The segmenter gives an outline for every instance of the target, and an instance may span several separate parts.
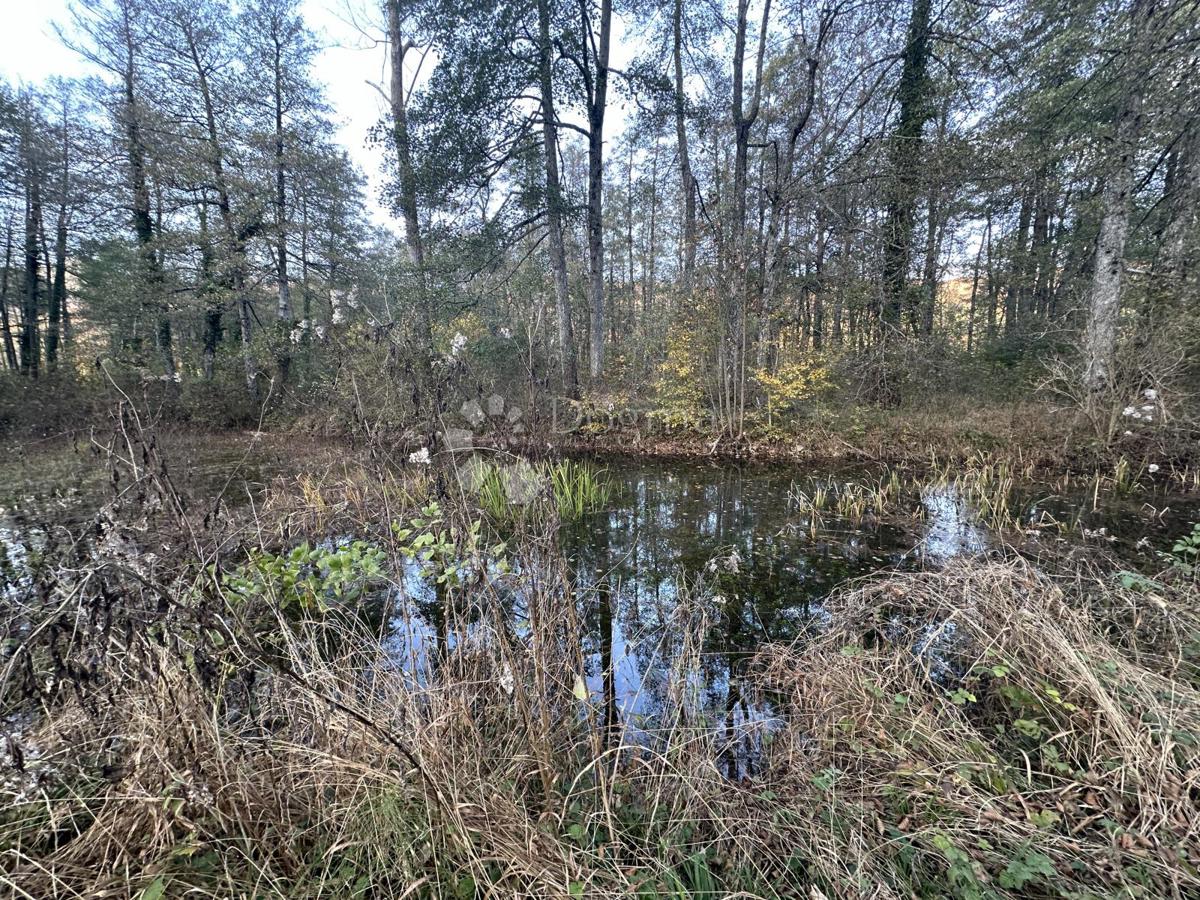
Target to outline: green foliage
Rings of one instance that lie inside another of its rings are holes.
[[[487,465],[482,468],[476,487],[477,498],[481,508],[495,521],[504,521],[510,519],[513,514],[513,509],[505,487],[503,476],[499,468],[493,465]]]
[[[393,535],[400,544],[401,554],[420,564],[422,577],[434,579],[439,585],[456,587],[480,577],[490,565],[503,574],[510,570],[505,556],[506,545],[501,543],[488,547],[483,540],[481,519],[473,519],[463,527],[451,522],[444,513],[440,504],[434,502],[422,507],[419,515],[410,519],[404,524],[395,521],[391,527]]]
[[[1050,858],[1041,852],[1027,851],[1020,856],[1012,860],[1000,875],[998,881],[1002,887],[1015,890],[1022,890],[1046,880],[1054,878],[1056,873]]]
[[[1170,552],[1167,556],[1175,568],[1187,575],[1194,576],[1200,571],[1200,523],[1195,523],[1191,532],[1184,535],[1175,541]]]
[[[560,519],[564,521],[576,520],[587,514],[603,510],[608,505],[612,492],[612,486],[605,470],[585,461],[567,459],[551,464],[546,470],[549,477]]]
[[[949,835],[937,832],[932,839],[933,847],[940,852],[946,863],[947,886],[953,891],[952,896],[966,900],[982,900],[987,894],[971,855],[958,847]]]
[[[311,546],[305,542],[285,554],[274,554],[260,549],[251,551],[249,561],[224,578],[225,585],[237,596],[247,601],[265,598],[279,605],[281,609],[305,612],[326,612],[333,603],[345,604],[354,602],[383,577],[384,552],[360,540],[333,547]]]
[[[1163,588],[1161,583],[1138,572],[1129,570],[1120,570],[1115,576],[1124,589],[1142,592],[1147,592]]]
[[[537,515],[547,500],[552,501],[560,521],[567,522],[606,508],[612,496],[612,485],[604,469],[589,462],[567,459],[552,463],[533,465],[523,461],[504,466],[476,461],[468,476],[480,507],[494,522],[512,522],[527,514]]]

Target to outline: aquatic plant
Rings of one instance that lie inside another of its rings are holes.
[[[562,520],[571,520],[579,518],[586,514],[602,510],[607,506],[612,494],[612,486],[605,470],[585,461],[566,459],[549,464],[545,471],[549,477],[558,511]]]
[[[288,639],[266,645],[229,618],[223,643],[207,645],[204,659],[161,643],[155,595],[127,594],[108,614],[154,627],[115,630],[90,661],[89,677],[43,694],[47,715],[14,735],[0,797],[0,883],[19,896],[75,896],[102,893],[211,897],[263,894],[316,897],[528,895],[601,896],[856,896],[866,885],[897,895],[1016,898],[1053,891],[1155,896],[1200,891],[1190,859],[1200,849],[1192,825],[1200,811],[1187,778],[1200,764],[1200,697],[1192,638],[1200,622],[1196,589],[1165,586],[1170,602],[1147,606],[1143,594],[1086,572],[1053,578],[1015,561],[955,563],[938,571],[891,576],[833,596],[827,629],[794,645],[765,647],[739,678],[740,692],[770,697],[778,714],[762,738],[761,763],[754,778],[729,779],[713,763],[726,751],[724,729],[692,707],[707,615],[699,602],[676,623],[684,651],[663,688],[675,706],[650,747],[624,748],[581,683],[580,623],[561,576],[527,581],[528,632],[506,628],[494,592],[483,582],[447,611],[447,630],[460,635],[416,671],[401,669],[375,634],[348,619],[279,623]],[[199,606],[173,609],[173,635],[200,634]],[[449,510],[439,510],[403,539],[411,547]],[[80,597],[87,610],[104,574],[95,573]],[[48,658],[34,653],[36,684],[50,674]],[[469,621],[484,624],[487,639],[467,640]]]
[[[511,522],[543,511],[542,501],[551,500],[560,521],[571,521],[605,508],[611,498],[612,486],[605,470],[587,461],[567,459],[549,463],[533,464],[520,460],[509,465],[475,460],[468,482],[480,506],[496,522]]]
[[[381,578],[384,555],[381,550],[361,541],[350,541],[334,546],[313,546],[303,543],[282,554],[256,549],[249,550],[249,560],[224,577],[225,587],[244,604],[267,599],[283,610],[296,609],[307,612],[328,610],[332,602],[349,603],[357,600],[370,585]]]
[[[161,533],[173,551],[149,568],[144,555],[109,547],[96,556],[78,555],[80,543],[49,553],[31,584],[11,596],[0,689],[6,732],[0,763],[0,886],[15,897],[146,896],[416,897],[531,896],[927,896],[1017,898],[1036,896],[1191,896],[1199,893],[1200,799],[1191,787],[1200,759],[1200,589],[1192,579],[1125,578],[1081,561],[1050,574],[1021,559],[956,561],[934,571],[893,574],[837,591],[824,602],[821,626],[742,661],[726,688],[765,707],[754,772],[730,778],[721,762],[736,752],[741,734],[700,707],[701,673],[729,652],[709,638],[708,622],[736,615],[739,605],[679,586],[668,630],[680,651],[663,673],[664,712],[633,745],[605,691],[588,690],[593,659],[581,613],[595,606],[555,547],[556,516],[526,518],[512,530],[510,579],[457,577],[450,602],[440,603],[421,655],[399,659],[387,636],[354,616],[291,616],[278,600],[289,577],[306,586],[312,551],[260,568],[252,562],[268,522],[207,536],[179,505],[165,505],[177,529]],[[394,525],[372,538],[383,579],[400,584],[414,560],[433,573],[465,572],[462,561],[488,555],[476,503],[452,497],[389,513]],[[730,551],[713,563],[729,585],[744,562]],[[258,590],[220,576],[251,565]],[[157,479],[162,467],[147,464],[140,478]]]
[[[1200,573],[1200,523],[1195,523],[1192,528],[1191,532],[1183,535],[1173,543],[1171,550],[1167,556],[1174,569],[1188,576],[1194,577]]]
[[[879,518],[894,508],[900,499],[901,485],[899,473],[893,470],[881,476],[874,482],[846,482],[837,489],[835,507],[838,515],[856,523],[862,520],[869,511]]]
[[[405,522],[393,522],[391,528],[399,553],[405,558],[420,563],[420,574],[439,585],[458,586],[465,581],[479,579],[492,566],[502,574],[508,571],[509,565],[505,555],[506,545],[501,542],[489,548],[485,545],[481,520],[473,518],[457,521],[445,512],[440,503],[434,502],[423,507]]]
[[[493,520],[503,521],[513,517],[514,510],[507,493],[500,468],[493,464],[482,464],[479,469],[479,473],[475,480],[475,491],[479,505]]]
[[[811,494],[806,492],[793,483],[789,489],[788,496],[789,502],[795,506],[797,511],[803,513],[820,511],[826,507],[830,496],[829,488],[823,484],[819,484],[814,487]]]

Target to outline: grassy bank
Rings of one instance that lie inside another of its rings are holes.
[[[255,405],[238,395],[197,384],[182,390],[168,385],[89,379],[64,372],[33,384],[8,379],[0,388],[0,435],[13,446],[8,454],[36,455],[47,442],[84,441],[93,431],[108,432],[114,406],[135,403],[157,430],[204,435],[265,433],[276,437],[283,452],[290,440],[305,440],[305,449],[329,442],[397,462],[421,448],[442,449],[446,432],[464,432],[474,444],[543,455],[549,452],[622,454],[656,458],[880,464],[937,469],[983,459],[1044,478],[1112,471],[1122,460],[1136,469],[1153,465],[1181,487],[1200,486],[1200,439],[1190,395],[1172,395],[1169,405],[1160,397],[1141,407],[1144,398],[1117,402],[1095,422],[1079,405],[1053,394],[1014,390],[1011,384],[998,381],[989,393],[985,376],[972,392],[937,390],[932,380],[897,408],[864,403],[845,387],[830,389],[766,418],[763,409],[753,409],[740,436],[731,438],[702,409],[674,418],[649,400],[618,393],[573,402],[526,386],[492,387],[464,380],[440,386],[437,412],[406,407],[392,395],[398,387],[390,382],[365,396],[343,385],[343,392],[313,396],[297,391],[275,391]],[[505,399],[502,415],[484,413],[491,395]],[[462,411],[477,403],[470,419]]]
[[[938,571],[897,574],[844,589],[827,602],[828,621],[795,644],[762,648],[739,688],[774,714],[758,726],[754,777],[728,778],[731,741],[722,722],[708,718],[695,689],[706,618],[720,612],[702,583],[683,591],[672,626],[680,643],[662,711],[637,739],[612,728],[602,698],[583,689],[581,597],[553,538],[561,508],[554,503],[522,516],[502,546],[492,542],[477,506],[424,473],[319,485],[303,481],[269,497],[258,518],[216,524],[174,502],[175,490],[148,445],[134,493],[144,498],[135,527],[165,547],[156,556],[132,551],[132,507],[107,507],[96,551],[80,556],[63,540],[46,546],[30,580],[11,586],[1,669],[7,740],[0,794],[0,882],[17,898],[158,897],[788,896],[1118,897],[1183,896],[1199,890],[1195,773],[1200,770],[1200,593],[1191,575],[1149,580],[1079,563],[1048,573],[1016,557],[961,561]],[[433,652],[397,657],[369,601],[416,564],[444,586],[445,632],[462,636]],[[350,532],[366,537],[362,544],[297,544],[297,535]],[[524,599],[520,617],[511,615],[514,590]]]
[[[936,468],[964,463],[983,457],[1021,471],[1043,475],[1078,474],[1110,469],[1122,458],[1178,473],[1181,483],[1200,472],[1197,435],[1186,426],[1121,432],[1112,442],[1101,442],[1063,411],[1041,402],[990,402],[947,397],[942,402],[917,404],[897,409],[863,406],[848,407],[845,411],[821,410],[789,422],[786,428],[751,430],[735,441],[710,430],[642,428],[618,422],[569,431],[548,437],[557,447],[581,452],[630,453],[663,458],[811,462],[863,462]]]

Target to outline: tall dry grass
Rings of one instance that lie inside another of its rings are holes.
[[[1018,559],[961,562],[937,571],[894,575],[855,586],[829,599],[827,626],[793,645],[766,647],[747,669],[739,690],[774,709],[754,778],[727,778],[723,723],[707,719],[695,689],[710,606],[685,593],[673,623],[679,647],[658,729],[645,739],[614,729],[601,700],[580,689],[584,660],[581,596],[548,528],[513,536],[510,580],[464,579],[445,600],[445,616],[429,654],[398,658],[379,619],[340,609],[307,614],[232,592],[220,573],[234,563],[201,551],[196,532],[178,560],[150,563],[119,542],[100,543],[76,563],[50,566],[8,599],[11,615],[0,686],[8,732],[0,794],[0,886],[18,898],[158,897],[790,896],[865,897],[1196,896],[1200,704],[1195,667],[1200,607],[1194,582],[1129,589],[1102,572],[1080,569],[1051,576]],[[374,490],[401,507],[439,489],[426,478],[417,487],[339,485],[319,517],[372,516]],[[444,498],[452,533],[462,534],[473,511]],[[390,590],[404,590],[403,555],[388,545]]]

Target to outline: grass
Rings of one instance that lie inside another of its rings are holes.
[[[612,494],[612,487],[605,471],[588,462],[570,459],[566,459],[548,465],[546,469],[560,516],[564,520],[568,521],[580,518],[589,513],[603,510],[608,504]]]
[[[580,593],[554,542],[554,521],[522,519],[503,548],[481,549],[474,505],[441,496],[437,540],[484,572],[498,569],[480,554],[505,554],[504,576],[488,579],[463,573],[445,586],[442,650],[398,666],[375,621],[349,607],[278,603],[283,592],[230,577],[275,526],[204,531],[177,504],[153,503],[142,523],[188,549],[153,562],[124,555],[120,547],[44,561],[44,578],[12,598],[0,678],[3,711],[23,723],[8,749],[0,789],[0,883],[13,897],[457,897],[946,896],[959,898],[1188,896],[1200,892],[1197,773],[1200,769],[1200,589],[1177,574],[1131,584],[1085,562],[1051,575],[1018,558],[964,561],[936,571],[897,574],[851,586],[828,600],[825,625],[794,644],[766,646],[743,672],[741,692],[774,710],[755,777],[735,781],[724,775],[725,733],[704,718],[696,690],[710,597],[684,590],[677,606],[679,654],[662,691],[668,702],[650,741],[633,745],[608,729],[595,697],[578,689],[585,665]],[[387,520],[411,521],[440,489],[423,471],[404,481],[338,479],[264,504],[290,531],[305,521],[284,512],[324,497],[317,514],[325,528],[372,535],[370,578],[401,588],[407,549]],[[170,492],[149,447],[139,494]],[[514,627],[506,600],[521,595],[524,626]]]
[[[466,489],[466,493],[493,522],[508,523],[542,515],[552,507],[560,522],[570,522],[607,508],[613,493],[613,487],[605,470],[589,462],[571,459],[532,464],[520,458],[504,462],[489,461],[477,456],[459,468],[460,479]]]
[[[834,600],[832,626],[811,642],[763,649],[743,689],[773,699],[782,717],[766,741],[761,774],[753,781],[733,782],[719,772],[720,734],[695,724],[681,683],[675,724],[651,748],[622,748],[605,740],[596,711],[572,689],[581,661],[573,607],[557,602],[557,582],[533,596],[534,635],[507,639],[500,620],[488,644],[464,644],[418,680],[395,670],[374,635],[347,619],[271,620],[271,631],[284,637],[269,651],[243,622],[216,678],[167,645],[136,639],[104,661],[90,691],[54,696],[48,716],[20,738],[28,758],[18,798],[10,785],[0,829],[1,879],[17,897],[144,895],[335,897],[470,896],[491,891],[530,896],[702,896],[714,894],[859,896],[874,888],[892,895],[991,897],[1044,895],[1161,896],[1200,889],[1190,858],[1198,851],[1193,776],[1200,762],[1200,701],[1190,649],[1197,622],[1192,588],[1163,604],[1082,574],[1062,582],[1012,560],[893,577],[846,592]]]

